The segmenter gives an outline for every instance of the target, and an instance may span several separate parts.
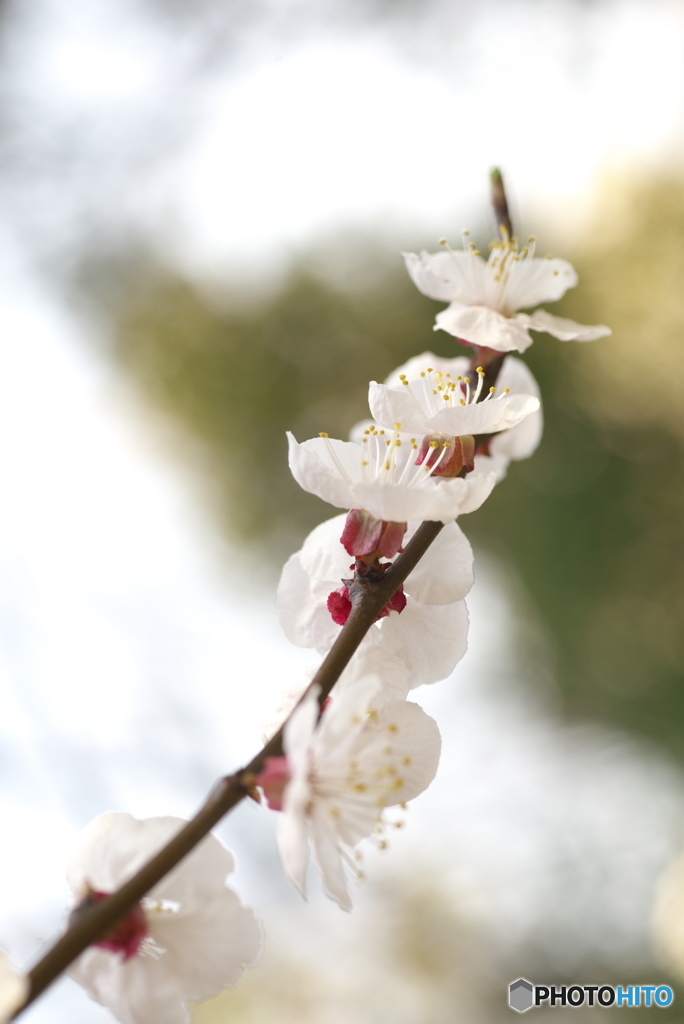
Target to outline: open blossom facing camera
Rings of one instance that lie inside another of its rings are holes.
[[[84,952],[70,969],[70,974],[98,1002],[107,1007],[122,1024],[188,1024],[191,1018],[186,1002],[200,1002],[237,983],[245,967],[255,962],[261,947],[261,930],[253,913],[241,905],[237,895],[224,884],[234,865],[231,853],[212,835],[208,835],[184,860],[148,893],[138,906],[97,943]],[[103,899],[123,884],[179,831],[186,822],[173,816],[139,820],[126,813],[110,813],[94,819],[82,833],[66,874],[75,898],[74,915],[82,904]]]
[[[469,344],[504,352],[515,351],[523,352],[533,343],[528,330],[549,333],[561,340],[591,341],[611,333],[604,325],[584,326],[541,310],[529,314],[518,312],[544,302],[557,301],[578,282],[577,274],[570,263],[563,259],[534,256],[534,238],[523,249],[502,230],[502,239],[492,242],[489,260],[484,260],[465,234],[463,251],[446,250],[436,253],[404,254],[408,272],[419,290],[428,297],[450,303],[447,309],[437,315],[435,329],[441,329]]]
[[[287,779],[284,789],[279,845],[283,865],[291,881],[305,895],[309,847],[321,872],[326,893],[344,909],[352,909],[344,865],[353,867],[352,848],[376,831],[385,808],[408,801],[423,791],[435,776],[442,744],[436,723],[415,704],[401,701],[373,706],[372,693],[379,680],[366,679],[366,702],[360,705],[358,693],[349,692],[334,699],[318,724],[317,687],[297,708],[286,726],[284,739]]]

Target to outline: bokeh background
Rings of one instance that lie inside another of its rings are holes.
[[[673,929],[676,881],[653,914],[662,874],[684,845],[684,570],[682,445],[684,440],[684,4],[675,0],[218,0],[5,0],[0,6],[0,262],[3,299],[0,387],[0,708],[1,758],[0,943],[26,968],[61,928],[67,897],[63,868],[78,831],[96,814],[120,808],[141,816],[193,813],[215,778],[251,757],[281,695],[315,659],[282,638],[273,607],[281,562],[331,510],[296,488],[287,471],[284,434],[343,436],[366,413],[365,386],[420,350],[453,353],[453,339],[431,331],[438,305],[416,293],[398,256],[469,228],[483,247],[494,231],[486,184],[491,165],[503,167],[516,231],[576,263],[582,282],[552,312],[613,327],[613,336],[590,345],[565,345],[540,335],[527,355],[544,395],[546,432],[538,453],[512,470],[484,508],[461,521],[477,553],[470,651],[451,679],[414,694],[443,730],[444,754],[438,778],[383,854],[369,850],[351,917],[324,899],[313,876],[308,905],[286,887],[275,856],[275,815],[245,805],[217,830],[238,856],[236,886],[265,922],[266,952],[239,988],[198,1009],[196,1022],[494,1024],[509,1017],[507,983],[521,975],[539,983],[669,982],[677,994],[670,1010],[630,1010],[665,1022],[681,1019]],[[110,1017],[66,978],[24,1017],[29,1022],[100,1022]],[[600,1018],[612,1010],[554,1011]]]

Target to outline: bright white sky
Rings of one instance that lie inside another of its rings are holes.
[[[68,234],[72,208],[85,208],[98,221],[153,229],[166,254],[208,276],[259,274],[311,239],[334,246],[341,229],[369,226],[385,239],[389,252],[407,248],[415,238],[427,243],[481,221],[487,210],[487,173],[492,164],[503,167],[520,230],[570,235],[581,230],[600,191],[624,175],[682,161],[684,157],[684,7],[679,0],[608,0],[588,4],[566,0],[515,0],[397,6],[392,15],[364,22],[355,7],[290,0],[264,4],[255,23],[236,21],[228,42],[219,41],[201,80],[188,73],[196,48],[190,20],[156,22],[136,3],[43,1],[35,6],[33,31],[7,50],[9,96],[18,100],[31,174],[44,182],[24,195],[25,216],[35,216],[34,233]]]
[[[13,190],[23,203],[9,212],[3,231],[18,217],[50,237],[53,254],[69,240],[80,207],[97,211],[98,222],[142,225],[195,273],[260,272],[309,240],[326,237],[332,247],[341,228],[376,224],[391,251],[481,221],[487,200],[487,171],[493,163],[504,167],[515,208],[542,221],[524,228],[576,232],[609,176],[681,159],[684,106],[684,8],[680,2],[620,0],[585,6],[559,2],[447,5],[448,13],[396,27],[302,26],[287,37],[247,35],[242,53],[214,70],[211,89],[178,116],[184,126],[168,160],[145,159],[146,137],[174,114],[163,88],[187,49],[182,37],[164,41],[150,24],[137,21],[136,4],[44,2],[31,46],[14,50],[14,89],[36,114],[24,143],[40,172]],[[4,495],[0,508],[0,686],[3,714],[0,726],[8,763],[3,790],[5,841],[0,941],[24,964],[60,923],[63,863],[74,834],[94,813],[119,807],[142,815],[191,812],[218,772],[249,756],[280,684],[290,686],[310,657],[290,648],[279,634],[271,604],[245,594],[222,570],[223,546],[176,469],[165,462],[125,385],[88,353],[100,327],[77,322],[25,269],[15,241],[0,241],[3,290],[0,396],[0,458]],[[640,945],[652,882],[678,828],[677,773],[616,737],[564,731],[502,668],[484,685],[493,657],[491,634],[478,633],[477,596],[472,659],[462,667],[462,703],[447,689],[430,691],[425,705],[443,718],[448,747],[442,775],[405,846],[417,858],[428,829],[440,838],[428,860],[473,900],[473,912],[513,930],[526,907],[545,922],[547,891],[524,887],[563,856],[597,864],[605,880],[620,865],[614,888],[587,880],[580,908],[559,910],[559,928],[575,914],[577,934],[599,897],[595,940]],[[104,1021],[106,1014],[67,994],[42,1001],[26,1021]],[[559,805],[573,822],[572,850],[557,847]],[[500,666],[510,662],[505,608],[499,606]],[[67,174],[50,156],[51,146],[74,156]],[[495,589],[489,589],[482,618],[491,626]],[[251,895],[258,899],[261,883],[246,869]],[[620,905],[619,886],[626,877],[630,901]]]
[[[647,170],[666,158],[682,157],[684,101],[684,9],[681,4],[627,2],[580,6],[561,3],[486,5],[463,39],[459,35],[457,14],[446,19],[449,40],[431,61],[425,51],[408,57],[375,31],[364,37],[314,40],[275,59],[262,61],[236,83],[229,79],[188,160],[183,229],[213,258],[226,252],[254,259],[254,251],[326,234],[332,247],[339,227],[376,221],[399,248],[402,236],[436,238],[478,215],[487,202],[487,172],[494,164],[503,167],[515,207],[528,219],[533,211],[569,235],[585,220],[598,189],[630,166]]]

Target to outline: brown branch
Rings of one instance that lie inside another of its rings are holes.
[[[125,915],[208,834],[210,830],[246,796],[249,788],[244,779],[259,774],[267,757],[282,754],[283,726],[245,768],[219,780],[200,810],[165,847],[120,888],[101,902],[82,909],[65,933],[31,970],[28,976],[30,987],[26,1003],[14,1014],[15,1019],[54,982],[84,950],[106,932]],[[425,522],[418,529],[406,548],[378,582],[365,588],[360,598],[354,602],[348,619],[310,684],[321,686],[321,702],[328,695],[380,612],[413,569],[442,529],[442,523]]]
[[[491,201],[496,220],[497,231],[503,227],[508,234],[509,238],[512,238],[514,233],[509,211],[508,204],[502,173],[498,168],[493,168],[490,174],[490,189]]]

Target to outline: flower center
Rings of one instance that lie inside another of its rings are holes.
[[[429,367],[419,373],[419,378],[411,383],[405,374],[400,375],[401,384],[409,389],[412,396],[417,402],[426,418],[430,418],[444,408],[464,407],[491,400],[498,389],[492,386],[483,398],[482,395],[486,373],[484,367],[480,366],[476,369],[478,379],[476,387],[471,387],[471,377],[459,375],[454,376],[449,372],[445,372]],[[496,400],[504,399],[510,392],[510,388],[503,388]]]
[[[411,454],[420,450],[416,437],[402,437],[400,432],[401,424],[397,422],[392,433],[377,427],[371,427],[365,430],[361,443],[362,451],[360,483],[407,487],[420,487],[430,478],[452,446],[452,441],[448,438],[442,443],[443,450],[433,463],[417,466]],[[340,476],[351,488],[360,481],[351,479],[338,458],[327,434],[320,432],[319,437],[325,440],[330,459]]]
[[[142,904],[138,903],[131,911],[118,921],[97,941],[92,945],[113,952],[123,954],[123,960],[127,961],[139,952],[141,946],[148,936],[147,920]],[[70,920],[74,920],[83,911],[107,898],[111,893],[95,890],[89,888],[81,903],[73,910],[70,916]]]
[[[343,585],[330,593],[327,599],[327,608],[334,622],[339,626],[345,625],[353,607],[347,583],[343,580]],[[374,620],[376,622],[389,615],[390,611],[395,611],[399,613],[406,607],[407,600],[402,584],[388,602],[378,614]],[[390,563],[379,564],[379,569],[383,570],[389,568]]]
[[[514,315],[520,307],[520,303],[516,302],[515,292],[522,278],[528,281],[542,271],[543,261],[538,260],[533,264],[536,244],[535,236],[530,236],[527,244],[520,248],[517,238],[511,237],[502,225],[499,230],[502,237],[491,242],[489,259],[485,264],[480,252],[470,240],[467,229],[462,230],[463,250],[470,258],[464,265],[459,261],[459,270],[464,271],[470,296],[463,300],[468,304],[483,305],[495,310],[507,317]],[[442,239],[442,244],[451,252],[446,240]]]

